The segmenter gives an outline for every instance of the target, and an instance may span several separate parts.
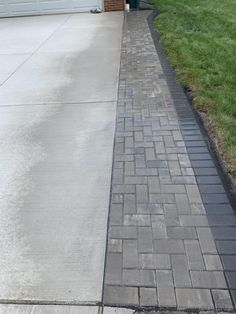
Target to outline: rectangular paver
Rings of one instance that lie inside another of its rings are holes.
[[[178,307],[184,309],[188,308],[189,309],[213,309],[214,307],[212,298],[210,290],[206,289],[183,289],[177,288],[176,291],[176,295]]]
[[[156,288],[140,288],[140,306],[149,306],[147,307],[153,306],[157,306],[157,293]]]
[[[227,288],[226,282],[225,280],[224,273],[221,271],[190,271],[193,287],[200,288],[210,288],[214,289],[221,288]]]

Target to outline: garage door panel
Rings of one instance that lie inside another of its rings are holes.
[[[82,8],[84,9],[94,7],[98,7],[99,5],[99,1],[91,0],[71,0],[72,3],[74,8]]]
[[[14,13],[18,13],[37,12],[38,10],[37,3],[34,3],[30,2],[32,3],[15,3],[9,4],[9,8],[10,12]]]
[[[0,2],[0,16],[6,16],[7,15],[6,8],[5,4]]]
[[[5,0],[0,2],[0,17],[20,16],[29,15],[37,15],[57,13],[84,12],[88,11],[97,7],[101,7],[102,0]]]
[[[67,10],[71,8],[69,1],[64,0],[60,1],[56,0],[57,1],[51,0],[43,1],[39,0],[39,5],[41,9],[42,13],[46,10],[53,10],[51,11],[60,10]]]

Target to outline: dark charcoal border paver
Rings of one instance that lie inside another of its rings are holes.
[[[127,306],[137,308],[193,309],[202,310],[214,309],[232,311],[233,307],[231,297],[235,300],[236,280],[235,271],[232,265],[236,252],[231,248],[236,238],[236,219],[204,136],[182,89],[176,81],[173,71],[166,61],[162,50],[159,51],[153,28],[151,36],[147,21],[148,15],[150,26],[155,14],[150,15],[151,11],[139,11],[126,14],[123,36],[116,125],[110,211],[108,231],[108,244],[106,260],[103,301],[104,305]],[[227,286],[230,286],[231,298]],[[152,35],[154,36],[155,48]]]

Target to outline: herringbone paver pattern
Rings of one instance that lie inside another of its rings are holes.
[[[195,120],[182,121],[177,112],[147,24],[148,11],[128,13],[125,23],[121,60],[121,65],[114,154],[114,161],[108,237],[108,247],[105,274],[104,299],[105,305],[130,305],[144,307],[189,308],[233,310],[233,306],[227,285],[220,256],[218,252],[236,250],[230,243],[227,247],[220,241],[216,242],[212,234],[211,225],[217,223],[217,214],[209,218],[207,214],[215,204],[223,203],[232,215],[228,200],[199,128]],[[232,264],[230,256],[222,261]],[[231,215],[231,224],[235,225],[235,217]],[[221,214],[222,219],[230,219]],[[212,186],[211,179],[217,184]],[[213,231],[219,234],[218,229]]]

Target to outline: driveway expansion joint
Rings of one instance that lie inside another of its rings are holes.
[[[151,11],[137,11],[126,14],[123,37],[117,111],[113,169],[109,224],[103,301],[105,305],[125,306],[136,309],[154,309],[199,311],[222,311],[233,312],[236,298],[236,270],[228,256],[236,256],[236,250],[232,249],[232,245],[236,239],[236,219],[204,137],[182,89],[176,82],[174,86],[177,97],[170,93],[170,83],[167,79],[167,71],[160,62],[147,21]]]

